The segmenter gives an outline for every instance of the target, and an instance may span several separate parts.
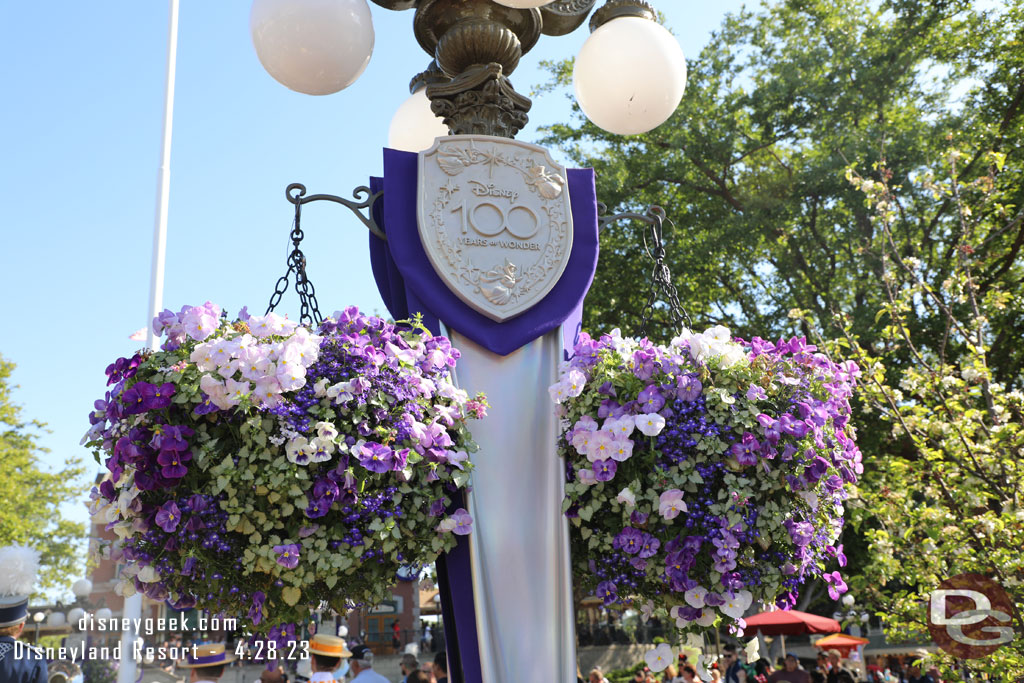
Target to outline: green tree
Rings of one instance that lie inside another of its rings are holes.
[[[15,366],[0,356],[0,469],[0,545],[15,543],[28,545],[40,550],[41,566],[38,588],[67,588],[70,581],[81,575],[82,563],[81,550],[85,536],[84,524],[63,518],[58,507],[66,501],[78,499],[85,490],[81,483],[84,470],[77,459],[68,457],[59,471],[49,472],[43,469],[38,456],[48,450],[38,444],[39,434],[46,426],[38,421],[25,421],[21,414],[21,407],[12,401],[12,387],[8,382]]]
[[[1019,0],[990,5],[957,0],[886,0],[880,3],[846,0],[790,0],[728,17],[699,57],[691,60],[687,93],[672,120],[648,134],[627,138],[608,134],[581,118],[548,128],[546,142],[562,147],[577,164],[596,168],[599,198],[620,211],[659,203],[676,224],[667,231],[668,260],[681,296],[696,322],[726,324],[743,337],[798,333],[839,341],[829,348],[866,363],[864,394],[854,410],[866,471],[850,510],[854,528],[845,537],[860,601],[884,614],[892,631],[927,638],[921,600],[946,575],[972,570],[1000,577],[1019,608],[1024,606],[1019,560],[1022,487],[1019,392],[1024,386],[1024,346],[1016,342],[1024,333],[1024,213],[1024,4]],[[585,326],[594,331],[620,325],[629,332],[645,300],[649,268],[633,226],[616,225],[602,236],[602,263],[587,303]],[[1006,647],[986,665],[993,672],[1022,671],[1021,651]],[[571,63],[552,64],[552,90],[570,82]],[[653,335],[668,339],[671,332],[663,327]]]

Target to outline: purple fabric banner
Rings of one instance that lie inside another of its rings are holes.
[[[474,311],[448,289],[434,271],[420,241],[417,220],[417,194],[418,154],[384,149],[384,178],[370,178],[371,192],[385,191],[383,197],[372,208],[372,215],[388,236],[387,242],[369,235],[371,266],[381,297],[394,319],[401,320],[420,312],[426,328],[439,335],[441,321],[495,354],[506,355],[559,326],[564,325],[564,358],[569,359],[581,325],[583,300],[591,284],[598,259],[597,203],[592,169],[568,169],[567,176],[574,226],[572,250],[564,273],[546,297],[533,308],[501,324]],[[480,683],[482,677],[472,587],[469,541],[459,536],[457,546],[437,563],[451,683]],[[453,508],[464,506],[464,500],[455,500]]]

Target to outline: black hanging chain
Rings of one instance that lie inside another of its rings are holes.
[[[641,320],[638,333],[642,337],[647,336],[647,327],[652,322],[657,301],[662,300],[668,305],[668,316],[674,330],[679,330],[683,327],[692,328],[692,320],[680,301],[678,291],[673,283],[669,267],[664,262],[666,251],[663,238],[664,222],[667,216],[663,208],[651,205],[643,218],[645,225],[642,235],[644,249],[654,264],[651,277],[651,287],[647,301],[641,312]]]
[[[306,259],[300,247],[304,234],[301,228],[301,201],[295,201],[295,216],[290,237],[293,247],[287,258],[287,271],[277,282],[265,315],[273,311],[280,302],[283,295],[288,289],[290,274],[295,273],[295,283],[294,288],[300,299],[300,324],[314,324],[319,325],[322,321],[322,316],[319,309],[314,286],[306,274]]]

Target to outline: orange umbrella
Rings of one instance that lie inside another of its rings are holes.
[[[815,642],[814,646],[823,650],[834,649],[838,650],[844,658],[848,658],[851,651],[862,645],[866,645],[870,642],[868,639],[841,633],[837,633],[820,639]]]

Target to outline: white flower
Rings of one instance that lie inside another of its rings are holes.
[[[321,421],[316,424],[316,430],[319,437],[325,439],[330,439],[332,440],[338,437],[338,432],[334,424],[329,422]]]
[[[616,500],[620,503],[632,508],[636,505],[635,495],[633,493],[627,486],[619,492]]]
[[[855,597],[851,593],[847,593],[847,594],[843,596],[842,601],[843,605],[847,607],[852,606],[855,602]]]
[[[654,606],[652,601],[648,601],[641,605],[640,609],[641,615],[641,619],[643,623],[647,623],[652,615]]]
[[[723,345],[720,349],[720,365],[724,368],[729,368],[745,360],[747,357],[742,347],[736,344],[730,343]]]
[[[160,577],[152,565],[148,565],[138,572],[138,578],[141,582],[148,583],[153,583],[159,581]]]
[[[729,342],[731,338],[731,331],[727,327],[720,325],[716,325],[706,330],[703,334],[704,337],[712,341],[722,343]]]
[[[319,398],[326,396],[326,391],[328,383],[328,378],[322,378],[313,385],[314,391],[314,395]]]
[[[707,655],[700,655],[697,659],[695,668],[696,668],[698,676],[705,683],[712,680],[712,677],[709,670],[709,667],[712,662],[712,658]]]
[[[586,383],[586,376],[577,369],[572,368],[565,376],[562,380],[566,387],[566,391],[570,397],[576,397],[583,393]]]
[[[812,511],[816,511],[818,508],[818,495],[809,491],[801,491],[797,493],[809,507]]]
[[[726,602],[718,608],[722,613],[734,619],[738,619],[742,618],[743,613],[747,610],[752,602],[752,595],[749,591],[743,590],[738,592],[733,598],[726,597]]]
[[[715,612],[712,608],[704,608],[702,612],[701,616],[693,622],[698,625],[704,627],[708,627],[712,625],[716,617]]]
[[[665,425],[665,418],[656,413],[650,413],[636,417],[636,426],[641,432],[647,436],[655,436],[661,432]]]
[[[549,395],[553,403],[560,404],[570,396],[568,392],[569,388],[562,380],[552,385],[548,388]]]
[[[345,381],[334,384],[326,390],[326,396],[338,403],[343,403],[352,400],[354,397],[352,393],[354,386],[351,381]]]
[[[970,382],[974,382],[983,377],[983,373],[973,368],[966,368],[962,370],[961,375],[965,381]]]
[[[708,593],[707,589],[701,586],[698,586],[689,590],[684,593],[684,598],[688,605],[695,608],[703,608],[705,604],[704,598]]]
[[[133,581],[124,580],[119,582],[115,585],[114,592],[118,595],[120,595],[126,598],[136,594],[136,590]]]
[[[450,517],[448,517],[441,521],[437,527],[437,531],[444,533],[448,532],[452,532],[457,526],[457,522]]]
[[[671,646],[666,643],[662,643],[653,649],[645,653],[644,658],[650,670],[654,672],[660,672],[667,668],[675,659]]]
[[[607,419],[602,428],[613,433],[619,438],[628,438],[632,433],[636,425],[636,418],[632,415],[626,414],[617,419]]]
[[[310,442],[309,447],[310,463],[326,462],[330,460],[335,450],[335,444],[330,438],[316,437]]]
[[[310,445],[306,437],[300,436],[290,440],[286,445],[285,449],[288,460],[293,463],[304,465],[308,464],[311,453]]]
[[[581,469],[577,471],[577,480],[581,483],[587,485],[597,484],[596,475],[592,469],[586,468],[588,469]]]
[[[671,489],[660,494],[659,501],[659,514],[666,519],[674,519],[682,512],[687,512],[687,507],[682,499],[684,493],[678,489]]]
[[[758,638],[755,637],[747,643],[744,649],[746,655],[747,663],[751,664],[757,661],[761,658],[759,649],[760,645]]]

